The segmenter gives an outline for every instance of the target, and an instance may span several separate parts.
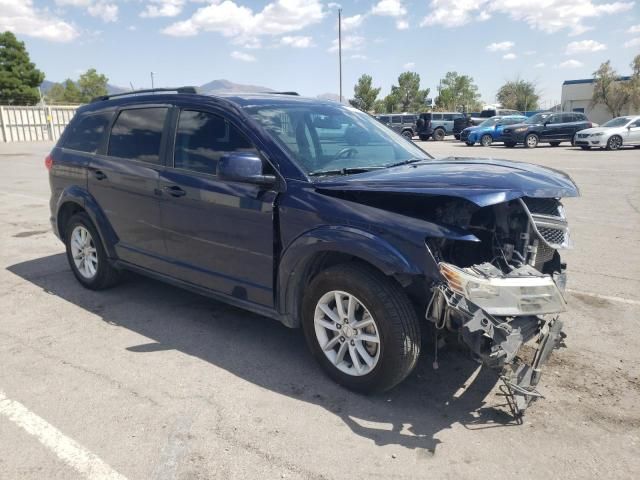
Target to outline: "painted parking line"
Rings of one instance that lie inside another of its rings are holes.
[[[629,299],[622,297],[612,296],[608,296],[590,292],[581,291],[579,290],[567,289],[567,292],[574,294],[582,295],[601,299],[616,302],[628,304],[633,305],[640,305],[640,300]]]
[[[72,439],[66,436],[60,431],[20,403],[10,399],[0,389],[0,415],[5,417],[31,435],[35,437],[49,450],[65,463],[90,480],[127,480],[124,476],[115,471],[106,463]]]

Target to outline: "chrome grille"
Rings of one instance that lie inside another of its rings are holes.
[[[562,205],[557,199],[551,198],[522,198],[521,203],[528,215],[532,224],[536,234],[544,244],[552,249],[567,248],[570,246],[569,230]]]

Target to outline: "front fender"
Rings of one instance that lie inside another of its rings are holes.
[[[88,215],[99,233],[103,245],[109,258],[116,258],[114,245],[119,241],[117,236],[106,216],[94,197],[85,189],[77,185],[73,185],[65,189],[61,194],[57,201],[56,214],[57,232],[61,232],[64,226],[59,225],[60,215],[66,205],[70,203],[74,204],[82,208]]]
[[[404,278],[421,275],[420,267],[386,240],[369,232],[346,226],[322,226],[307,232],[298,237],[284,252],[280,261],[277,280],[278,290],[277,302],[279,311],[283,315],[284,323],[290,326],[299,326],[299,320],[296,315],[300,293],[297,287],[301,287],[300,283],[303,279],[307,268],[317,253],[328,252],[346,254],[364,261],[372,265],[385,274]]]

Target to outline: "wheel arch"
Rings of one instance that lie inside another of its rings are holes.
[[[283,254],[278,270],[276,303],[283,323],[290,327],[299,327],[303,293],[306,287],[317,273],[331,266],[343,263],[356,262],[378,271],[397,282],[404,288],[412,284],[414,280],[422,275],[419,269],[394,247],[383,239],[372,234],[348,227],[341,228],[331,227],[320,227],[301,236],[292,243]]]
[[[116,256],[114,247],[118,240],[117,236],[106,216],[95,199],[91,196],[89,192],[77,186],[72,186],[63,192],[58,201],[56,211],[56,226],[59,237],[64,241],[66,233],[65,228],[70,218],[77,213],[83,212],[87,214],[96,228],[100,237],[102,243],[109,258],[115,258]]]

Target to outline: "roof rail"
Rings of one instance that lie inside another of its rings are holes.
[[[182,86],[184,87],[170,88],[157,88],[149,89],[135,90],[107,95],[99,96],[92,99],[91,103],[95,102],[108,100],[112,98],[124,96],[141,94],[161,92],[175,92],[181,94],[197,94],[198,92],[196,87],[192,86]]]
[[[294,91],[270,91],[266,92],[262,92],[266,94],[284,95],[299,96],[299,93]]]

